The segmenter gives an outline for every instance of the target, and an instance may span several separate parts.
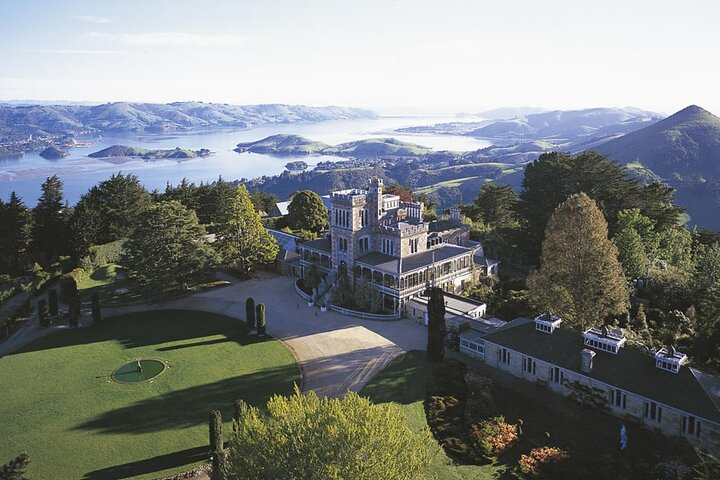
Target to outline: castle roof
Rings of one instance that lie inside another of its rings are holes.
[[[399,258],[378,252],[370,252],[356,259],[357,263],[364,264],[386,272],[395,274],[404,273],[430,266],[434,263],[439,264],[444,261],[460,255],[468,253],[470,249],[463,247],[447,244],[441,246],[430,250],[407,256],[402,259],[402,266]]]

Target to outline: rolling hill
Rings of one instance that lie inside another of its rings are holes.
[[[596,146],[596,150],[626,164],[632,169],[640,169],[649,170],[677,190],[678,203],[687,209],[693,223],[715,229],[720,229],[720,118],[696,105],[692,105],[666,118],[649,126]]]

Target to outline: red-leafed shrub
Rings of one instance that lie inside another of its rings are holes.
[[[506,450],[518,440],[517,426],[506,423],[504,416],[499,416],[481,422],[472,426],[470,435],[476,445],[482,452],[486,456],[490,457],[497,456]]]
[[[560,463],[569,459],[568,453],[560,448],[544,446],[538,448],[532,449],[528,455],[523,454],[520,458],[519,463],[520,470],[526,475],[533,477],[541,476],[548,465]]]

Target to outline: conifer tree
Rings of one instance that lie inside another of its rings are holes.
[[[225,216],[216,228],[217,240],[214,245],[219,253],[222,262],[235,268],[243,275],[248,275],[254,265],[272,263],[277,257],[279,249],[275,238],[267,232],[263,226],[259,215],[254,209],[247,190],[243,184],[236,188],[234,196],[225,207]]]
[[[614,238],[614,242],[618,250],[618,258],[622,265],[623,270],[628,280],[638,279],[646,275],[648,263],[648,259],[643,242],[638,232],[631,228],[624,228],[617,233]]]
[[[0,203],[0,239],[0,272],[8,272],[14,275],[22,273],[28,267],[28,249],[31,241],[32,215],[19,196],[13,190],[7,203]]]
[[[595,202],[583,192],[571,196],[556,209],[548,222],[542,247],[541,268],[528,277],[528,286],[534,306],[541,311],[552,311],[562,317],[567,327],[581,330],[600,323],[608,316],[621,314],[627,311],[629,303],[629,288],[622,273],[617,247],[609,240],[607,223]]]
[[[443,290],[437,287],[430,288],[430,298],[428,302],[428,335],[427,352],[430,359],[435,362],[441,362],[444,357],[444,349],[446,333],[445,314],[445,304]]]
[[[257,327],[257,331],[259,335],[265,335],[266,331],[266,325],[265,306],[262,302],[256,306]]]
[[[328,227],[328,211],[319,195],[311,190],[304,190],[295,194],[291,202],[288,206],[287,222],[290,227],[297,230],[302,229],[308,230],[317,234]]]
[[[45,253],[52,258],[66,251],[64,242],[69,236],[67,216],[69,209],[64,203],[64,198],[62,190],[63,184],[56,174],[46,180],[41,186],[42,194],[34,210],[34,224],[32,232],[32,239],[33,247],[36,251]]]
[[[197,215],[175,200],[154,204],[141,214],[134,232],[124,245],[121,264],[127,269],[129,280],[149,292],[160,292],[196,282],[215,261],[215,254],[207,242],[205,228],[198,223]]]
[[[224,467],[224,460],[225,454],[223,445],[222,426],[222,419],[221,412],[217,410],[212,410],[210,414],[209,425],[210,454],[212,461],[212,473],[211,480],[221,480],[225,477],[223,473]]]

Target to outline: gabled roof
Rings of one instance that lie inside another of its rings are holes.
[[[657,369],[653,357],[640,351],[625,347],[615,354],[594,350],[596,352],[591,373],[581,372],[581,351],[585,348],[582,335],[559,328],[550,334],[537,331],[533,322],[526,319],[517,319],[484,338],[487,341],[513,350],[565,369],[597,380],[604,383],[715,422],[720,424],[720,378],[683,366],[677,374]]]
[[[401,267],[399,258],[378,252],[370,252],[356,259],[357,262],[372,266],[389,273],[403,273],[432,265],[433,261],[437,265],[446,260],[469,252],[468,248],[456,246],[448,244],[443,244],[442,246],[429,250],[408,256],[403,258]]]
[[[270,216],[274,217],[277,216],[284,216],[288,215],[288,207],[291,202],[289,201],[286,201],[282,202],[277,202],[271,212],[270,211]]]
[[[321,251],[327,253],[332,253],[331,244],[330,240],[326,238],[317,239],[308,241],[301,244],[301,248],[307,248]]]
[[[295,252],[297,248],[297,242],[300,238],[298,236],[277,230],[267,228],[267,231],[275,238],[277,242],[279,247],[287,251]]]

